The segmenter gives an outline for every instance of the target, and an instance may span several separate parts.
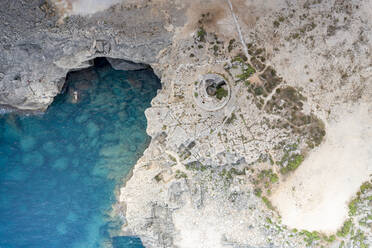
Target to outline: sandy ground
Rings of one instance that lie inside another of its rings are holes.
[[[313,150],[297,171],[290,176],[285,182],[282,182],[277,191],[273,193],[271,198],[272,202],[277,208],[281,214],[283,223],[293,228],[311,230],[316,230],[328,233],[335,232],[343,223],[348,215],[348,210],[347,205],[350,200],[356,193],[363,182],[367,180],[372,172],[372,105],[366,103],[349,108],[339,107],[338,118],[327,123],[327,132],[326,141],[317,149]]]

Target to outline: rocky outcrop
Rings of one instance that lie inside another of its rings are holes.
[[[124,233],[135,233],[140,235],[146,247],[256,247],[302,248],[307,247],[337,247],[343,243],[351,247],[361,247],[363,243],[354,242],[352,236],[337,238],[309,230],[299,230],[302,226],[286,226],[288,215],[281,219],[271,199],[290,178],[296,177],[296,169],[311,165],[308,161],[309,155],[322,151],[332,124],[345,117],[337,109],[369,102],[372,96],[369,47],[372,41],[356,30],[367,30],[368,16],[360,7],[369,5],[366,0],[352,6],[346,1],[300,1],[290,3],[286,1],[231,1],[231,13],[228,1],[199,2],[191,1],[185,26],[176,30],[173,45],[163,51],[159,63],[162,73],[163,88],[152,101],[152,107],[145,112],[148,120],[147,133],[153,138],[150,145],[134,168],[133,175],[120,190],[117,209],[125,209],[127,224],[122,228]],[[330,179],[321,187],[314,193],[301,194],[302,182],[299,178],[296,185],[285,192],[292,195],[296,200],[292,209],[298,210],[302,208],[310,212],[319,205],[334,198],[325,197],[326,187],[334,185]],[[231,88],[227,94],[219,96],[228,102],[220,108],[205,108],[205,104],[220,102],[206,91],[202,76],[211,74],[223,77]],[[157,224],[153,224],[154,203],[167,210],[156,216]],[[339,20],[339,30],[330,36],[326,30]],[[368,169],[364,171],[369,161],[365,159],[357,164],[363,164],[361,173],[371,173]],[[314,223],[319,231],[325,231],[322,219]],[[364,231],[362,242],[371,243],[372,237]],[[349,196],[338,191],[339,199],[346,203]],[[346,204],[338,204],[337,208],[343,211],[347,208]],[[365,177],[352,176],[359,184]],[[332,222],[326,224],[336,229],[341,227]],[[346,180],[349,175],[336,175]],[[305,176],[317,176],[319,171]],[[319,212],[328,213],[325,207]]]
[[[34,0],[30,1],[2,1],[0,10],[2,37],[0,44],[3,48],[0,55],[0,105],[20,110],[45,110],[62,87],[66,73],[71,70],[89,67],[93,58],[106,56],[116,68],[137,69],[148,63],[161,78],[163,86],[145,113],[148,120],[147,132],[153,139],[133,170],[133,174],[121,189],[114,211],[125,223],[122,228],[122,235],[139,235],[147,247],[287,247],[305,247],[336,246],[345,243],[350,247],[362,247],[352,236],[331,239],[318,233],[292,230],[283,224],[270,198],[286,179],[291,177],[309,153],[321,150],[331,123],[343,117],[337,109],[347,105],[351,112],[353,105],[363,104],[369,107],[372,96],[370,62],[371,30],[370,0],[348,1],[339,0],[323,1],[239,1],[219,0],[201,1],[129,0],[89,17],[67,16],[62,23],[50,5]],[[217,75],[225,80],[229,88],[214,94],[203,94],[203,75]],[[204,108],[208,100],[214,105],[223,102],[218,108]],[[366,241],[372,243],[372,237],[361,234]],[[309,193],[307,200],[314,201]]]
[[[89,17],[73,16],[66,17],[62,23],[58,23],[58,16],[53,6],[46,1],[34,0],[30,1],[0,1],[1,35],[0,45],[1,49],[0,58],[0,106],[23,111],[41,111],[45,110],[62,88],[66,74],[70,71],[88,67],[91,65],[90,61],[96,57],[110,57],[147,64],[152,64],[158,61],[157,55],[163,49],[171,44],[173,34],[171,25],[175,26],[184,22],[184,14],[181,7],[169,2],[166,6],[160,3],[144,4],[148,1],[138,1],[134,6],[130,1]],[[115,67],[122,69],[125,63],[125,68],[134,69],[142,68],[144,66],[112,60]],[[168,22],[171,17],[172,23]]]

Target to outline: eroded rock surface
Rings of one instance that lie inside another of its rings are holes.
[[[294,180],[298,186],[307,180],[295,179],[298,166],[312,166],[308,158],[323,154],[329,143],[329,127],[336,125],[343,117],[341,109],[346,109],[352,113],[365,105],[365,115],[371,115],[372,84],[371,79],[371,2],[367,0],[349,2],[340,0],[324,1],[221,1],[169,1],[158,0],[154,1],[127,1],[90,17],[70,16],[62,22],[50,5],[38,5],[38,1],[10,3],[2,3],[1,17],[11,13],[16,16],[23,12],[24,25],[4,23],[3,51],[0,57],[0,104],[23,110],[44,110],[60,89],[67,71],[88,66],[91,59],[98,56],[104,56],[149,64],[161,78],[163,87],[152,101],[152,107],[145,111],[148,121],[148,133],[152,138],[150,145],[133,169],[133,174],[121,189],[113,212],[126,221],[121,233],[140,236],[146,247],[325,247],[361,247],[372,242],[368,214],[371,210],[369,196],[371,187],[363,187],[353,208],[352,215],[340,217],[337,223],[326,223],[333,229],[342,228],[338,237],[311,231],[291,229],[281,223],[280,216],[283,205],[278,201],[277,192],[288,192]],[[201,75],[218,74],[228,82],[230,89],[226,105],[213,111],[200,108],[196,102]],[[346,200],[366,178],[358,176],[372,173],[371,168],[367,166],[366,155],[355,160],[357,172],[353,174],[353,187],[336,207],[338,212],[345,214]],[[316,191],[306,190],[304,196],[312,205],[318,198],[312,195]],[[352,224],[352,231],[338,225],[347,217]],[[294,209],[302,201],[295,201],[301,194],[295,193],[292,199]],[[320,230],[321,221],[311,225],[314,230]],[[326,187],[335,185],[328,174]],[[350,152],[349,145],[347,150],[341,147],[337,153]],[[39,22],[28,20],[32,14]],[[359,226],[360,220],[364,220],[365,227]],[[325,202],[320,199],[319,207]]]
[[[185,19],[181,7],[173,4],[164,4],[160,2],[152,3],[145,1],[136,1],[136,5],[130,1],[89,17],[83,17],[75,15],[66,17],[62,22],[58,22],[59,16],[57,11],[53,5],[46,1],[32,0],[34,1],[4,1],[0,2],[1,33],[0,48],[0,103],[3,107],[7,107],[19,110],[42,111],[52,102],[54,97],[61,89],[68,71],[89,67],[92,58],[105,56],[149,64],[158,62],[157,56],[161,50],[170,45],[173,34],[171,24],[175,26],[183,23]],[[168,21],[172,17],[172,24]]]
[[[126,216],[129,225],[122,230],[131,233],[146,233],[144,240],[149,247],[321,247],[345,245],[356,247],[371,243],[371,232],[359,228],[355,220],[354,234],[334,237],[329,233],[319,233],[312,230],[322,231],[322,222],[318,219],[316,228],[298,231],[281,224],[277,206],[269,201],[287,181],[294,177],[298,168],[310,153],[324,152],[328,124],[343,117],[337,109],[343,106],[351,111],[357,111],[351,106],[366,103],[370,105],[371,85],[369,38],[356,30],[371,29],[364,24],[369,17],[361,6],[368,6],[368,1],[350,4],[343,1],[321,3],[304,1],[289,4],[283,1],[273,3],[254,1],[231,1],[237,23],[226,0],[202,4],[194,2],[189,5],[187,24],[176,32],[173,45],[165,50],[159,64],[161,68],[163,87],[146,113],[149,122],[148,133],[154,138],[148,149],[135,167],[133,176],[121,190],[119,202],[127,207]],[[201,96],[195,89],[200,82],[200,75],[215,73],[222,75],[231,85],[231,98],[224,108],[212,112],[200,108],[194,100]],[[174,226],[164,231],[164,235],[172,237],[172,243],[165,245],[155,236],[142,214],[149,213],[153,202],[165,203],[171,213]],[[341,31],[330,34],[327,30],[338,20],[349,24],[339,24]],[[175,181],[182,190],[175,205],[173,193]],[[317,201],[312,192],[304,192],[307,202]],[[344,212],[348,202],[340,203],[335,211]],[[360,166],[360,173],[371,173],[371,167]],[[363,183],[366,177],[354,176],[353,182]],[[336,229],[341,228],[339,221],[326,225]],[[351,198],[344,191],[343,199]],[[137,185],[141,185],[148,190],[139,189]],[[342,214],[341,218],[343,222],[347,217]],[[369,163],[364,158],[361,164]],[[329,180],[328,185],[336,183]],[[136,209],[148,209],[140,212]],[[238,28],[242,34],[240,38]]]

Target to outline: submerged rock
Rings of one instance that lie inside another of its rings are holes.
[[[35,152],[27,153],[22,157],[22,163],[26,165],[27,166],[33,166],[37,167],[42,166],[44,162],[44,158],[42,154],[36,151]]]
[[[30,136],[25,136],[27,137],[23,137],[20,142],[20,146],[23,151],[30,151],[34,149],[36,144],[36,141],[34,137]]]
[[[58,147],[57,147],[55,142],[50,141],[45,143],[42,146],[43,150],[47,153],[51,155],[56,155],[60,153],[60,151]]]
[[[52,168],[59,170],[64,170],[68,167],[69,163],[69,160],[67,158],[63,157],[58,159],[53,163],[51,164]]]
[[[131,86],[137,89],[140,89],[142,86],[142,82],[140,80],[131,78],[128,78],[128,81]]]
[[[91,139],[92,138],[98,134],[99,130],[100,130],[98,125],[92,121],[91,121],[89,122],[88,122],[87,126],[86,126],[88,130],[88,135]]]
[[[71,87],[78,90],[85,90],[89,89],[93,87],[97,84],[99,80],[99,76],[95,70],[91,68],[87,68],[87,69],[71,72],[68,75],[68,79],[67,79],[70,83],[69,87]]]

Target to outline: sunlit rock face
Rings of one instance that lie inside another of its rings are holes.
[[[148,2],[147,0],[126,0],[110,8],[91,15],[76,15],[72,13],[84,13],[78,9],[83,8],[85,13],[101,10],[118,1],[99,1],[70,1],[52,0],[55,4],[50,4],[50,1],[31,0],[29,1],[0,1],[0,16],[8,20],[0,23],[1,36],[0,43],[0,108],[5,108],[9,111],[16,110],[30,112],[45,111],[52,102],[55,96],[60,92],[65,81],[66,74],[70,71],[90,67],[89,61],[97,57],[107,57],[123,59],[139,63],[149,64],[158,63],[158,55],[160,51],[171,44],[173,32],[166,29],[169,16],[177,23],[185,21],[183,11],[170,2],[164,7],[168,11],[151,14],[161,8],[157,1]],[[18,18],[6,18],[12,16]]]
[[[97,12],[102,11],[110,7],[115,4],[122,2],[122,0],[52,0],[52,1],[56,6],[59,11],[62,15],[86,15],[93,14]]]

